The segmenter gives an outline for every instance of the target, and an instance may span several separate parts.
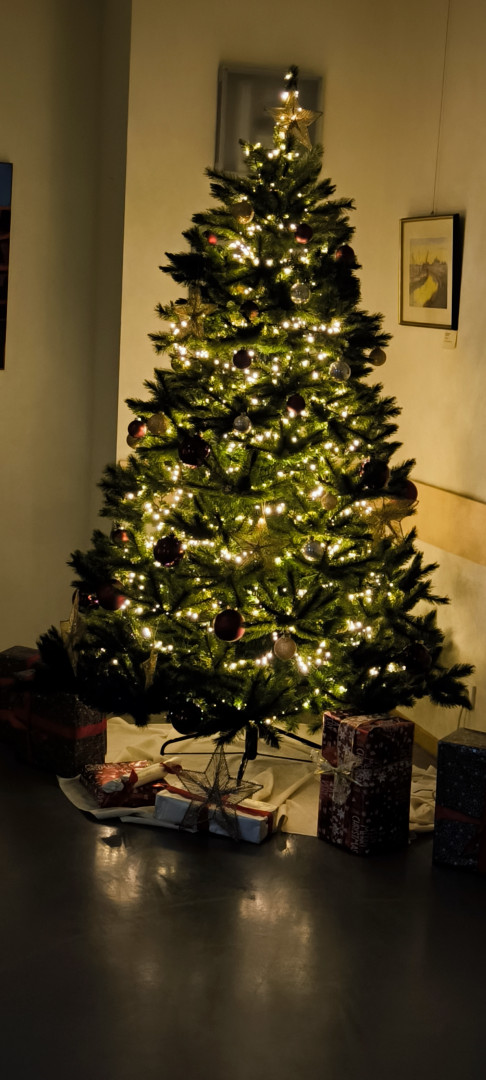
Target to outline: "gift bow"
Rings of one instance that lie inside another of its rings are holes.
[[[333,796],[332,794],[333,802],[337,805],[342,805],[347,799],[351,783],[355,783],[359,786],[364,786],[354,775],[354,770],[360,763],[360,758],[350,751],[344,754],[342,761],[334,767],[327,759],[316,754],[315,758],[317,765],[317,772],[322,775],[333,775],[334,779]]]

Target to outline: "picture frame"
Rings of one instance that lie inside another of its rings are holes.
[[[400,219],[400,261],[399,324],[456,330],[458,325],[459,295],[459,214],[453,214]]]
[[[7,322],[8,277],[9,271],[10,239],[12,182],[12,163],[1,163],[0,164],[0,371],[5,368],[6,329]]]
[[[215,169],[246,175],[239,139],[251,143],[259,142],[264,146],[273,147],[273,134],[274,122],[265,107],[276,107],[280,102],[283,83],[282,68],[265,68],[241,64],[230,64],[221,63],[218,72],[218,96],[215,153]],[[319,112],[321,108],[322,79],[305,71],[299,71],[299,98],[303,107]],[[309,135],[313,145],[320,140],[320,119],[309,127]]]

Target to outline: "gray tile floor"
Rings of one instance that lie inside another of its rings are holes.
[[[2,801],[0,914],[2,931],[0,1009],[2,1076],[19,1080],[173,1080],[293,1080],[307,1077],[337,1080],[482,1080],[486,1072],[485,994],[486,982],[486,878],[432,867],[429,837],[390,857],[359,859],[311,838],[281,836],[260,847],[136,826],[98,825],[76,810],[61,795],[54,779],[18,764],[3,747],[0,751]]]

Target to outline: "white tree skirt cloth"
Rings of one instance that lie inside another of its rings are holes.
[[[245,778],[263,786],[256,794],[256,799],[278,805],[283,819],[281,827],[284,832],[316,836],[317,826],[319,780],[311,748],[292,740],[283,737],[279,749],[275,750],[260,742],[258,757],[246,765]],[[169,724],[151,723],[147,728],[138,728],[119,717],[108,719],[106,761],[113,763],[146,759],[153,762],[161,760],[160,750],[163,743],[172,738],[177,738],[178,734]],[[153,817],[153,807],[100,809],[92,795],[83,787],[78,778],[69,779],[58,777],[59,786],[68,799],[79,809],[91,813],[98,821],[113,818],[147,824],[157,825]],[[436,771],[433,765],[424,770],[414,766],[412,780],[410,827],[413,833],[433,830]],[[212,739],[188,739],[169,746],[163,760],[180,763],[186,769],[203,771],[215,746]],[[227,747],[228,766],[231,774],[236,776],[244,748],[244,738],[238,738]],[[304,727],[299,733],[305,738],[310,738]]]

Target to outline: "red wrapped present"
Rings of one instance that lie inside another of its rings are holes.
[[[29,647],[19,646],[15,646],[0,652],[0,679],[12,676],[18,672],[34,666],[39,661],[40,657],[38,651]]]
[[[135,807],[146,805],[154,805],[157,793],[164,787],[163,779],[167,773],[180,772],[181,766],[143,760],[138,761],[87,765],[82,768],[80,775],[80,781],[95,798],[100,808],[116,807],[120,806]]]
[[[390,715],[352,716],[337,712],[325,712],[324,717],[318,826],[318,837],[362,855],[392,850],[406,844],[408,840],[414,722]]]
[[[65,692],[41,695],[17,674],[8,690],[8,707],[0,711],[0,736],[11,745],[20,756],[31,764],[66,777],[76,776],[85,764],[103,762],[106,754],[106,716],[81,701],[77,695]]]
[[[34,665],[40,660],[39,653],[34,649],[22,646],[16,646],[0,652],[0,738],[10,742],[11,728],[10,722],[11,716],[10,712],[12,696],[18,688],[18,681],[24,681],[34,675]]]

